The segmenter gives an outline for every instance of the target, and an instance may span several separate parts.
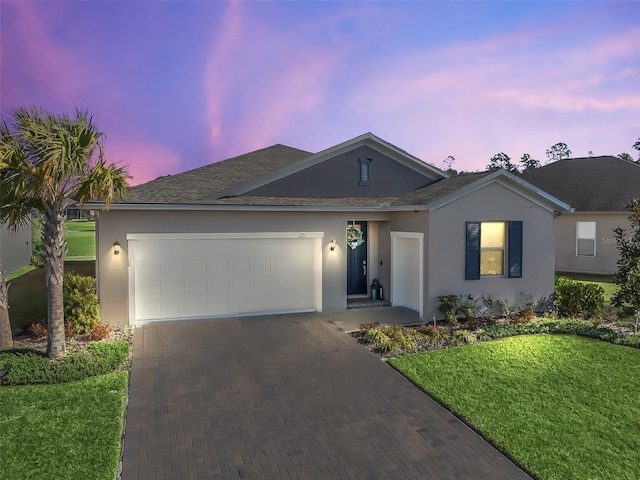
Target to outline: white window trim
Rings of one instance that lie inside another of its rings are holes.
[[[576,224],[575,247],[576,255],[578,257],[587,257],[592,258],[596,257],[597,253],[597,244],[596,240],[597,236],[597,225],[595,221],[577,221]],[[593,254],[589,255],[579,254],[579,249],[578,244],[579,240],[592,240],[593,244]],[[593,230],[594,230],[592,238],[582,237],[578,236],[579,224],[593,224]]]
[[[480,237],[482,242],[482,225],[488,223],[503,223],[503,244],[502,248],[494,247],[484,247],[480,246],[480,259],[481,257],[480,274],[480,278],[502,278],[507,277],[509,252],[508,254],[508,243],[509,227],[507,221],[497,220],[490,220],[486,221],[480,221]],[[502,274],[482,274],[482,252],[491,251],[502,252]]]

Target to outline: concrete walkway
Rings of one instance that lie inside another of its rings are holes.
[[[507,479],[513,480],[530,478],[483,439],[404,378],[345,334],[364,311],[351,311],[148,324],[136,330],[121,479]],[[370,311],[370,315],[401,317],[395,308],[382,313]]]

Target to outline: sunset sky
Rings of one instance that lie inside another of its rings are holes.
[[[639,153],[631,147],[640,135],[640,2],[326,2],[98,1],[0,1],[0,109],[5,118],[11,106],[34,105],[56,113],[72,113],[76,107],[89,110],[106,136],[106,157],[128,164],[136,184],[279,143],[315,152],[369,131],[441,169],[448,154],[455,157],[454,169],[484,170],[492,155],[503,151],[516,161],[526,152],[544,162],[546,149],[558,142],[566,142],[575,156]]]

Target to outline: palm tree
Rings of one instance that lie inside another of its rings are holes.
[[[66,208],[73,203],[82,204],[92,199],[102,199],[107,209],[114,199],[122,197],[126,191],[128,175],[126,168],[106,163],[104,158],[103,135],[97,128],[89,112],[76,110],[74,116],[51,114],[41,109],[18,107],[10,111],[11,123],[0,126],[0,222],[5,222],[14,228],[24,222],[33,210],[40,212],[43,218],[42,242],[43,246],[43,259],[48,295],[47,355],[51,358],[57,358],[66,354],[64,328],[63,297],[64,262],[66,251],[65,230]]]

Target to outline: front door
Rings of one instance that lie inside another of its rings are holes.
[[[354,248],[350,245],[347,245],[347,295],[368,295],[367,272],[368,268],[367,263],[367,247],[368,243],[367,232],[367,222],[363,221],[356,221],[355,224],[350,221],[346,228],[354,228],[359,229],[362,234],[362,239],[364,242]]]

